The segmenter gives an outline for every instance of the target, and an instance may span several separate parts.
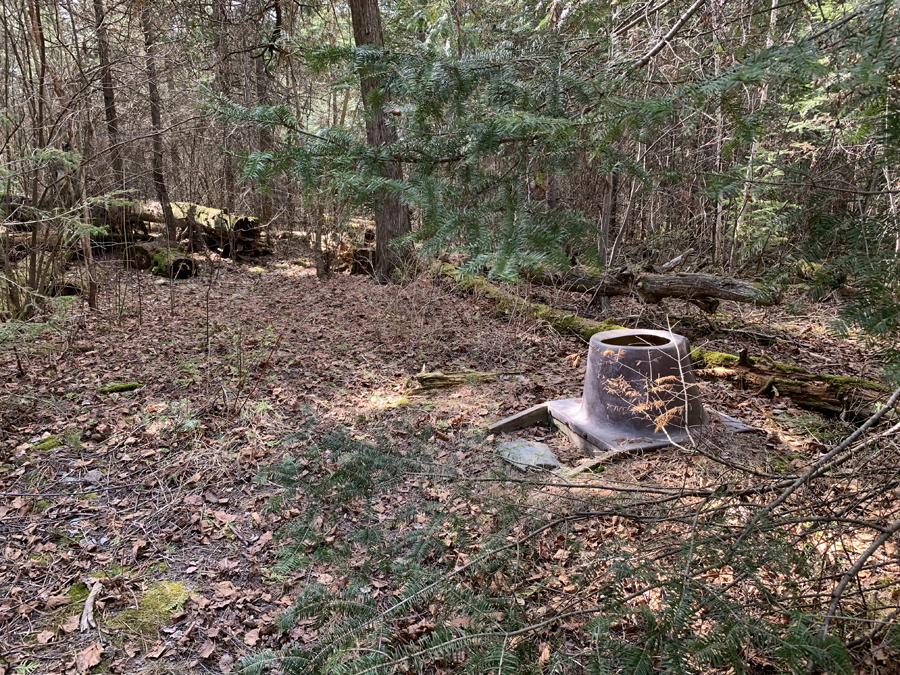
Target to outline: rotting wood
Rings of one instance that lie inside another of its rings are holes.
[[[680,273],[668,274],[636,273],[626,269],[604,278],[539,273],[526,276],[531,283],[558,287],[570,291],[589,293],[596,297],[624,295],[636,295],[651,304],[656,304],[664,298],[675,298],[689,301],[709,313],[716,312],[721,299],[767,306],[778,304],[782,299],[777,289],[737,279],[701,273]]]
[[[406,386],[410,394],[414,394],[426,391],[470,384],[495,381],[502,375],[510,375],[516,373],[498,372],[465,371],[450,373],[438,372],[425,372],[414,375],[407,379]]]
[[[202,240],[208,248],[227,258],[247,258],[270,254],[271,250],[264,242],[261,235],[264,228],[256,217],[243,215],[231,215],[225,210],[187,202],[172,202],[171,206],[179,233],[179,239],[187,234],[195,245]],[[143,222],[164,223],[164,215],[159,202],[144,202],[138,206],[137,218]]]
[[[767,356],[744,356],[694,348],[691,354],[697,368],[695,374],[706,379],[725,379],[744,389],[751,389],[760,395],[775,394],[790,397],[798,407],[828,414],[841,414],[849,410],[864,415],[890,390],[887,386],[870,380],[811,372],[798,366],[775,361]],[[440,275],[454,280],[461,291],[486,297],[494,301],[497,313],[501,315],[519,315],[545,322],[560,333],[577,335],[587,342],[594,333],[624,328],[611,322],[598,322],[529,301],[499,288],[483,277],[457,278],[457,267],[444,263],[439,269]]]
[[[125,259],[127,264],[138,269],[144,270],[148,269],[155,274],[174,279],[185,279],[196,275],[199,270],[198,262],[180,250],[170,242],[159,239],[148,242],[138,242],[126,248],[125,253]]]
[[[172,279],[185,279],[195,276],[199,270],[199,264],[191,257],[177,250],[163,248],[159,248],[154,251],[150,270],[157,275]]]

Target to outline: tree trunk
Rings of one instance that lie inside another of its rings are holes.
[[[228,22],[227,9],[225,0],[212,0],[212,6],[211,27],[214,34],[214,44],[216,55],[216,63],[214,85],[216,92],[229,98],[231,91],[231,74],[227,36],[227,26]],[[232,158],[227,154],[221,154],[224,184],[223,199],[220,201],[229,212],[234,208],[235,182],[235,170]],[[221,130],[221,147],[227,150],[229,146],[229,137],[227,124],[223,122]]]
[[[119,147],[119,126],[109,51],[109,44],[105,21],[106,17],[106,10],[102,0],[93,0],[93,5],[100,66],[101,83],[104,105],[104,111],[107,133],[110,145],[110,154],[115,182],[114,189],[119,190],[124,189],[125,183],[124,166]]]
[[[155,40],[152,26],[148,14],[149,10],[147,6],[143,5],[140,11],[141,25],[145,40],[146,66],[151,117],[151,125],[153,133],[152,146],[152,177],[158,200],[162,206],[166,227],[166,235],[168,239],[173,241],[177,238],[175,219],[169,201],[164,177],[163,148],[161,133],[161,109],[155,60]]]
[[[396,195],[382,194],[375,198],[376,245],[375,278],[381,282],[388,282],[403,260],[403,253],[389,247],[393,240],[408,233],[411,229],[408,209]],[[396,143],[398,139],[396,128],[388,125],[382,105],[373,106],[372,95],[380,86],[378,79],[362,73],[360,82],[362,99],[366,112],[366,129],[367,143],[374,147]],[[384,44],[378,0],[349,0],[356,47],[371,46],[382,48]],[[394,161],[385,162],[382,172],[384,177],[393,180],[402,180],[403,175],[401,163]]]

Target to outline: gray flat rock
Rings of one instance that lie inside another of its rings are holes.
[[[497,446],[497,452],[503,459],[520,469],[524,470],[530,467],[552,470],[560,468],[561,464],[549,446],[541,442],[517,441],[503,442]]]

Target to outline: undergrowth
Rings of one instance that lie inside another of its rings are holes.
[[[851,656],[841,637],[821,634],[815,595],[808,591],[822,564],[814,548],[777,521],[751,518],[752,500],[730,496],[726,487],[702,497],[622,495],[596,499],[553,493],[497,466],[474,481],[454,467],[437,463],[427,430],[417,436],[407,429],[394,429],[372,444],[339,429],[314,443],[294,437],[300,446],[294,457],[264,471],[262,477],[283,487],[271,508],[300,508],[301,515],[282,531],[278,571],[284,573],[322,565],[345,583],[310,583],[276,622],[286,645],[281,651],[261,650],[243,659],[239,672],[250,675],[270,669],[287,674],[440,673],[573,673],[852,672]],[[300,620],[314,621],[316,639],[286,638]]]

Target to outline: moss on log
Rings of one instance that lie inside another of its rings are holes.
[[[153,273],[162,276],[173,279],[184,279],[192,277],[198,272],[199,266],[197,262],[189,256],[175,249],[162,248],[158,248],[153,251],[150,268]]]
[[[868,414],[890,389],[881,383],[863,379],[811,372],[796,365],[778,362],[765,355],[742,358],[738,355],[694,348],[691,356],[698,368],[697,374],[706,379],[725,379],[744,389],[751,389],[758,395],[778,394],[790,397],[798,407],[828,414],[840,414],[848,410],[856,410],[863,414]],[[505,315],[514,314],[528,316],[547,323],[561,333],[574,334],[587,342],[594,333],[624,328],[611,322],[598,322],[529,301],[499,288],[483,277],[459,278],[457,267],[444,263],[439,269],[440,275],[454,280],[462,291],[489,298],[495,302],[498,314]]]
[[[128,383],[111,383],[102,387],[98,388],[98,394],[105,395],[115,393],[119,393],[131,391],[144,387],[143,383],[133,382]]]
[[[611,322],[597,322],[538,303],[533,303],[499,288],[483,277],[478,276],[468,277],[460,277],[457,268],[448,264],[441,264],[440,273],[444,276],[454,280],[462,290],[468,293],[489,298],[495,303],[496,312],[501,316],[524,315],[548,324],[561,333],[578,335],[587,342],[594,333],[617,329],[622,327]]]

